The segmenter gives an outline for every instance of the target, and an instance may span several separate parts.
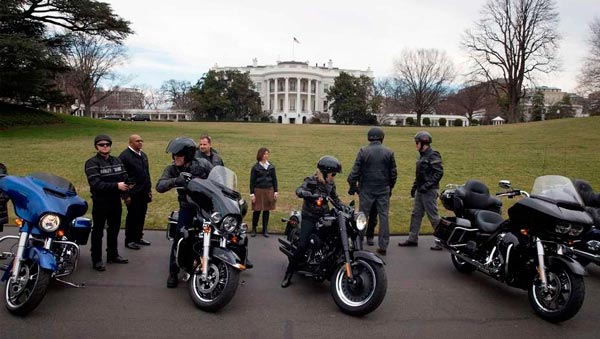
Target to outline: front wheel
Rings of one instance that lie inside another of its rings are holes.
[[[340,265],[333,273],[331,281],[330,290],[333,298],[337,306],[345,313],[354,316],[360,316],[365,315],[375,310],[382,302],[386,294],[387,288],[387,279],[385,271],[382,265],[374,263],[368,260],[358,259],[351,264],[353,279],[348,279],[346,275],[345,264]]]
[[[585,288],[584,281],[582,276],[573,274],[569,269],[561,265],[557,265],[546,269],[547,283],[548,287],[546,292],[541,286],[541,283],[537,274],[528,292],[530,303],[536,313],[542,318],[548,321],[555,323],[561,322],[569,319],[577,313],[583,304],[585,293]]]
[[[42,269],[39,264],[30,260],[21,263],[16,280],[10,277],[6,283],[5,290],[5,297],[6,307],[10,313],[20,316],[24,316],[37,307],[44,297],[50,280],[50,273]]]
[[[217,259],[213,259],[210,263],[206,280],[202,280],[202,272],[200,267],[191,275],[189,282],[189,292],[192,299],[198,308],[210,312],[215,312],[227,305],[232,299],[236,292],[239,280],[239,271],[226,263]]]

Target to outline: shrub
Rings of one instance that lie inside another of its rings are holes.
[[[423,125],[426,126],[430,126],[431,124],[431,119],[427,117],[426,116],[423,120]]]
[[[464,126],[463,125],[463,121],[461,119],[457,119],[453,121],[453,126],[458,127]]]
[[[438,120],[439,126],[444,127],[446,126],[447,122],[446,118],[441,118]]]
[[[414,126],[415,125],[415,121],[414,118],[410,117],[409,116],[406,120],[406,124],[410,126]]]
[[[477,126],[479,125],[479,121],[475,119],[473,119],[472,121],[471,119],[470,126]]]

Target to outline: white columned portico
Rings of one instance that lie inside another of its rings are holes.
[[[283,110],[285,113],[289,113],[289,77],[285,77],[285,81],[284,94],[285,97]]]
[[[272,113],[277,113],[278,111],[279,104],[278,99],[278,78],[274,78],[274,98],[273,103],[274,107],[272,109]]]
[[[311,102],[312,84],[312,80],[310,78],[306,80],[308,81],[307,86],[307,112],[310,116],[312,112]]]
[[[300,118],[301,108],[300,102],[301,100],[300,95],[301,97],[301,78],[296,78],[296,103],[295,108],[296,106],[296,111],[298,118]]]

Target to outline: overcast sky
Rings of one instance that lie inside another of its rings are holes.
[[[485,0],[343,0],[300,0],[296,1],[268,0],[222,0],[218,1],[196,0],[101,0],[111,4],[115,13],[131,22],[135,33],[126,40],[130,61],[118,71],[133,77],[129,85],[144,84],[157,88],[168,79],[185,80],[195,83],[211,66],[244,66],[252,64],[252,59],[257,57],[259,65],[271,64],[292,59],[322,64],[331,59],[335,67],[350,69],[372,69],[376,78],[392,74],[392,63],[404,48],[434,48],[446,51],[459,69],[464,71],[465,54],[459,46],[462,34],[479,18]],[[600,16],[600,4],[598,0],[557,0],[557,7],[560,15],[559,32],[562,37],[559,53],[563,70],[539,79],[537,84],[558,87],[565,91],[574,91],[581,62],[588,50],[586,40],[589,36],[589,24],[595,16]],[[294,37],[301,43],[293,44]]]

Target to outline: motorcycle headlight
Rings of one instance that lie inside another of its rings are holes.
[[[223,219],[221,229],[227,231],[225,232],[231,233],[235,231],[238,225],[238,221],[235,217],[231,216],[228,216]]]
[[[218,212],[213,212],[210,217],[213,224],[219,224],[221,222],[222,218],[221,214]]]
[[[572,225],[570,230],[569,231],[569,235],[572,236],[579,236],[582,232],[584,227],[582,226],[584,225],[580,225],[574,224],[576,225]]]
[[[571,228],[571,224],[567,223],[558,223],[555,227],[555,232],[561,234],[565,234],[569,232]]]
[[[238,203],[240,207],[240,211],[243,218],[246,214],[248,210],[248,204],[246,200],[242,199],[241,198],[238,202]]]
[[[359,231],[363,231],[366,228],[367,224],[367,219],[365,214],[361,212],[360,212],[355,215],[356,226]]]
[[[60,218],[58,215],[52,214],[46,214],[40,218],[39,225],[42,230],[46,232],[53,232],[57,230],[60,224]]]

